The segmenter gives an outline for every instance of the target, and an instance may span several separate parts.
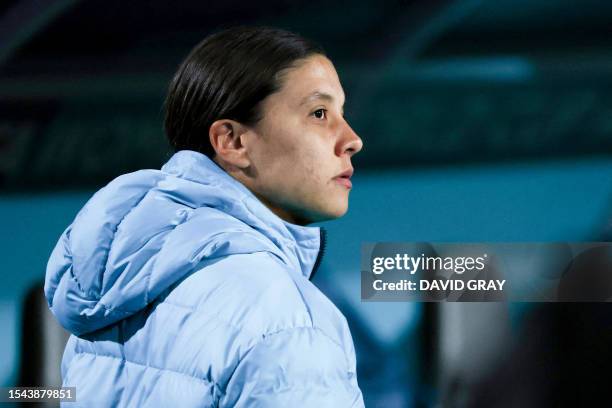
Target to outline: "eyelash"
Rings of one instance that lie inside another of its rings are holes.
[[[311,115],[315,117],[316,119],[321,120],[326,119],[327,117],[327,109],[319,108],[311,113]],[[325,117],[321,118],[316,117],[316,113],[321,111],[324,112]]]

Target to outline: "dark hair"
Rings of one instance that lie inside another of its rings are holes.
[[[212,158],[215,153],[209,141],[209,128],[214,121],[222,118],[235,120],[246,125],[254,125],[261,119],[260,104],[266,97],[280,89],[282,72],[293,66],[300,60],[315,54],[325,54],[320,47],[294,33],[279,29],[264,27],[235,27],[207,36],[203,41],[196,45],[179,67],[170,84],[165,104],[165,120],[164,125],[167,137],[175,150],[189,149],[201,152]]]

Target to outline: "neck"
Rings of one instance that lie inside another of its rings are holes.
[[[306,218],[298,215],[286,209],[279,206],[275,205],[268,200],[264,197],[256,193],[251,190],[256,197],[268,208],[276,215],[283,220],[292,224],[303,226],[312,223]]]

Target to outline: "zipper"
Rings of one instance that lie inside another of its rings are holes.
[[[315,274],[319,268],[325,251],[326,243],[326,230],[322,227],[320,227],[320,247],[317,256],[316,260],[311,273],[308,280],[312,280]]]

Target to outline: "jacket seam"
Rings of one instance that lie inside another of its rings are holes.
[[[101,298],[97,299],[85,299],[88,300],[95,300],[97,301],[96,305],[98,305],[104,309],[109,312],[118,312],[127,316],[140,312],[143,308],[136,310],[127,310],[110,306],[107,305],[101,302]],[[196,270],[196,266],[200,263],[198,262],[182,276],[185,277]],[[220,258],[228,257],[228,255],[218,255],[220,256],[208,257],[207,256],[206,260],[212,260]],[[256,251],[269,254],[276,255],[268,250]],[[225,232],[221,232],[214,235],[211,237],[215,237],[219,235],[225,234]],[[167,303],[179,306],[179,305],[167,302],[165,300],[159,303]],[[200,310],[201,308],[194,307],[192,310]],[[148,301],[147,304],[152,300],[147,298]],[[278,255],[277,257],[274,259],[278,259]],[[207,245],[211,242],[209,241]],[[184,307],[189,307],[188,305]]]
[[[111,250],[116,237],[117,232],[120,226],[126,218],[129,215],[133,212],[135,208],[139,206],[140,204],[159,183],[159,180],[157,180],[154,186],[152,186],[148,189],[145,192],[138,200],[123,216],[118,222],[115,226],[113,232],[112,236],[109,242],[109,246],[107,251],[105,251],[105,259],[103,264],[103,268],[100,272],[101,279],[100,280],[100,296],[95,299],[98,300],[102,298],[102,291],[103,291],[105,271],[108,270],[108,262]],[[154,262],[158,259],[156,258]]]
[[[261,335],[262,339],[266,337],[282,333],[283,332],[292,330],[297,329],[313,329],[319,331],[333,343],[335,344],[344,352],[343,346],[335,340],[328,334],[319,327],[314,324],[314,320],[312,315],[311,310],[303,295],[295,281],[291,278],[291,273],[288,271],[291,280],[292,279],[292,283],[300,297],[300,300],[305,309],[310,321],[310,326],[297,326],[284,328],[274,331],[265,333]],[[281,266],[286,269],[288,265],[281,263]],[[281,261],[276,257],[271,256],[273,260]],[[272,253],[268,252],[269,255],[275,255]],[[244,354],[248,353],[248,351]]]
[[[239,327],[228,321],[212,314],[204,314],[201,316],[209,317],[214,320],[218,322],[222,323],[228,326],[238,332],[242,332],[247,330],[243,327]],[[205,310],[203,308],[187,306],[188,305],[182,305],[171,302],[164,301],[159,301],[159,305],[164,304],[174,307],[180,308],[187,309],[195,313],[202,312]],[[257,337],[257,335],[250,333],[251,337]]]
[[[107,268],[108,260],[113,243],[115,239],[118,228],[124,220],[142,201],[149,193],[151,189],[158,185],[159,179],[154,186],[144,192],[144,193],[138,200],[123,216],[116,224],[113,229],[112,235],[109,241],[109,245],[108,250],[104,251],[105,257],[102,263],[102,267],[96,271],[100,274],[100,288],[102,288],[104,283],[104,272]],[[85,300],[94,300],[99,301],[102,297],[102,295],[92,294],[88,291],[82,290],[79,280],[73,272],[71,267],[71,276],[77,285],[77,286],[85,296]],[[69,248],[71,254],[73,248]],[[73,225],[77,220],[74,220]]]
[[[238,363],[236,364],[228,378],[228,383],[227,381],[226,387],[240,365],[243,360],[257,347],[260,345],[262,345],[267,338],[277,335],[291,332],[296,330],[300,330],[304,329],[309,330],[313,330],[319,332],[333,344],[340,348],[346,360],[346,352],[343,347],[324,331],[320,328],[315,326],[294,326],[296,327],[286,328],[271,332],[268,332],[260,336],[257,342],[250,347],[239,359]],[[350,363],[347,367],[347,374],[351,373],[356,374],[350,368]],[[222,394],[226,395],[227,389],[222,387]]]
[[[318,332],[326,338],[332,343],[341,349],[344,355],[345,350],[340,343],[339,343],[323,330],[320,327],[312,325],[310,326],[297,326],[286,328],[280,329],[276,331],[264,333],[261,337],[261,339],[248,350],[243,357],[243,358],[254,348],[263,343],[266,338],[298,330],[313,330]]]
[[[157,253],[146,279],[145,304],[149,304],[150,300],[149,295],[151,289],[150,286],[150,279],[159,258],[159,253],[163,248],[166,244],[173,232],[175,232],[178,225],[176,225],[166,236],[159,251]],[[217,238],[217,237],[226,233],[225,231],[221,231],[210,236],[207,242],[202,246],[196,249],[190,254],[189,258],[193,259],[195,253],[202,250],[205,247],[211,244],[212,240]],[[196,271],[197,266],[203,259],[199,259],[197,263],[193,264],[181,277],[179,280],[188,276]],[[225,257],[229,255],[217,255],[219,256],[207,257],[206,260],[210,260]],[[183,224],[188,223],[190,219],[188,218]]]
[[[288,274],[292,284],[300,298],[301,303],[305,310],[307,314],[310,321],[310,326],[299,326],[302,327],[315,327],[311,309],[302,292],[292,276],[291,271],[287,271],[285,268],[290,267],[285,264],[281,264],[285,272]],[[262,335],[265,337],[267,334]],[[286,330],[285,328],[280,330]],[[329,339],[334,341],[331,338]],[[299,274],[302,276],[304,275]],[[289,329],[291,328],[286,328]],[[277,332],[272,332],[275,333]]]
[[[202,378],[201,377],[172,369],[166,368],[162,368],[150,365],[147,365],[137,362],[123,358],[117,356],[105,354],[93,353],[86,351],[80,350],[75,350],[73,358],[79,354],[84,354],[91,355],[97,357],[109,358],[131,364],[146,368],[151,368],[159,371],[163,371],[186,377],[197,380],[206,384],[211,385],[220,389],[218,384],[214,381]]]
[[[175,225],[168,233],[164,238],[162,243],[159,249],[156,253],[153,263],[149,269],[149,271],[146,276],[146,283],[145,287],[146,289],[144,295],[144,302],[147,306],[149,304],[150,280],[152,274],[155,269],[157,262],[159,258],[159,254],[163,248],[166,244],[169,237],[174,231],[175,233],[177,225]]]

